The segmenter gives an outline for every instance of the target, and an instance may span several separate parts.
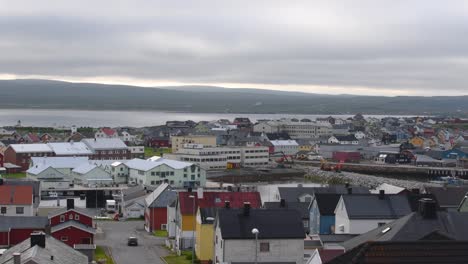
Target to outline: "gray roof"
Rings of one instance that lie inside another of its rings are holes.
[[[177,192],[168,188],[167,188],[156,198],[153,201],[149,206],[151,208],[165,208],[177,199]]]
[[[96,229],[73,220],[70,220],[59,224],[52,227],[51,228],[51,232],[53,233],[62,229],[72,227],[83,230],[83,231],[94,234],[96,233]]]
[[[368,241],[409,241],[422,240],[428,237],[436,235],[440,237],[447,237],[447,239],[451,239],[467,241],[468,239],[468,230],[466,227],[466,223],[468,223],[468,213],[437,211],[436,218],[430,219],[423,218],[419,212],[414,212],[397,220],[383,226],[360,235],[343,243],[343,245],[347,251],[352,249]],[[387,233],[382,231],[388,229]]]
[[[301,215],[303,219],[309,219],[310,215],[309,214],[309,204],[311,203],[305,202],[286,202],[285,207],[282,209],[292,209],[298,211]],[[281,209],[281,203],[279,202],[264,202],[264,207],[268,209]]]
[[[287,203],[288,202],[297,202],[299,197],[304,194],[308,194],[313,195],[316,193],[326,193],[347,194],[347,187],[344,185],[332,185],[327,187],[278,187],[278,189],[281,199],[285,199]],[[353,194],[360,194],[369,193],[369,189],[364,187],[354,186],[349,186],[352,188]]]
[[[45,229],[45,228],[49,223],[48,217],[36,216],[0,216],[0,232],[8,231],[11,229]]]
[[[90,149],[95,150],[99,150],[118,149],[127,149],[127,146],[121,139],[117,138],[103,138],[91,139],[87,138],[80,141],[87,145]]]
[[[341,195],[344,202],[349,219],[397,219],[412,212],[408,199],[405,195],[398,195],[386,194],[383,199],[379,199],[379,194],[354,194],[350,195]]]
[[[70,210],[73,210],[81,214],[91,217],[94,215],[94,212],[90,209],[76,207]],[[50,212],[48,213],[48,217],[51,217],[62,214],[68,211],[68,209],[65,207]]]
[[[13,253],[21,253],[21,263],[31,263],[28,261],[33,261],[33,263],[48,264],[88,264],[88,257],[72,248],[60,241],[50,236],[46,235],[46,245],[44,249],[38,246],[31,247],[30,239],[27,239],[4,252],[4,253],[0,258],[0,264],[13,264]],[[55,260],[50,260],[52,255]]]
[[[135,186],[130,188],[122,190],[123,194],[123,200],[125,201],[129,201],[134,200],[141,197],[146,197],[146,196],[148,193],[147,189],[144,188],[146,187],[140,186]]]
[[[353,238],[357,236],[356,234],[321,234],[320,236],[320,240],[324,243],[339,243],[344,242]]]

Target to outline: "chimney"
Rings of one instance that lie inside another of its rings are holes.
[[[433,219],[437,217],[436,210],[436,202],[432,199],[428,198],[424,198],[419,200],[419,208],[418,210],[421,216],[425,219]]]
[[[350,194],[352,194],[352,188],[350,187],[347,188],[347,193]]]
[[[74,200],[72,197],[71,199],[67,199],[67,210],[74,209]]]
[[[410,190],[412,191],[411,192],[414,194],[420,194],[420,190],[418,188],[414,188]]]
[[[230,201],[226,200],[225,203],[225,208],[228,209],[230,208]]]
[[[380,190],[379,192],[379,196],[378,196],[380,200],[383,200],[385,197],[385,191],[384,190]]]
[[[286,203],[285,199],[281,199],[280,202],[280,206],[281,208],[285,208],[286,207]]]
[[[42,248],[45,248],[46,240],[45,233],[43,232],[32,232],[30,236],[30,243],[31,247],[38,246]]]
[[[16,252],[14,253],[13,254],[13,263],[16,264],[21,264],[21,253]]]
[[[243,211],[244,216],[249,216],[250,214],[250,209],[251,207],[250,202],[244,202],[244,206]]]

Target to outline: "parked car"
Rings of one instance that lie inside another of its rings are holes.
[[[138,244],[138,239],[135,237],[129,237],[128,240],[128,246],[137,246]]]

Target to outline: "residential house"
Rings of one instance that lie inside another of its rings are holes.
[[[442,210],[438,210],[435,200],[430,199],[421,199],[419,202],[418,210],[380,227],[376,228],[344,242],[343,245],[347,252],[358,247],[368,241],[382,242],[399,241],[419,241],[419,242],[435,240],[449,240],[468,241],[468,231],[465,227],[468,217],[468,213],[453,212],[449,212]]]
[[[364,194],[369,193],[369,189],[364,187],[359,186],[341,185],[334,185],[319,187],[306,187],[302,185],[298,185],[297,187],[278,187],[278,192],[276,195],[276,200],[284,199],[287,203],[300,201],[301,202],[306,202],[310,204],[313,200],[314,194],[319,193],[347,194],[349,189],[352,188],[352,192],[356,194]]]
[[[0,180],[0,216],[34,216],[36,212],[34,205],[33,192],[33,187],[29,185],[8,185],[4,184],[3,180]]]
[[[14,164],[20,166],[23,171],[26,171],[29,167],[31,157],[55,156],[55,154],[51,148],[46,144],[10,144],[4,153],[4,162]]]
[[[239,128],[247,129],[251,128],[253,124],[252,123],[249,118],[243,117],[236,117],[233,121],[233,123],[231,124],[235,125]]]
[[[400,195],[386,194],[383,190],[378,194],[362,194],[342,195],[335,210],[335,234],[360,234],[364,233],[402,217],[412,212],[408,199],[405,195]]]
[[[23,241],[29,238],[31,234],[35,231],[46,231],[48,224],[48,218],[39,216],[0,216],[0,248],[9,247],[18,244]]]
[[[140,219],[144,217],[145,213],[145,205],[144,198],[140,198],[134,200],[127,203],[125,203],[125,205],[122,211],[125,218],[135,219],[139,218]]]
[[[268,120],[268,121],[259,122],[253,126],[253,130],[254,132],[269,133],[276,133],[280,132],[280,126],[277,121],[272,121]]]
[[[309,234],[331,234],[335,233],[335,209],[341,197],[341,194],[331,193],[315,193],[313,200],[310,206],[310,225]]]
[[[94,226],[93,219],[86,209],[79,208],[75,208],[74,203],[74,199],[67,199],[67,207],[65,208],[54,211],[49,214],[49,222],[51,235],[55,238],[72,247],[79,244],[94,244],[94,236],[96,233],[96,229]]]
[[[359,140],[354,136],[356,135],[344,135],[346,136],[334,135],[336,136],[332,136],[328,139],[328,143],[331,144],[350,145],[357,145],[359,144]]]
[[[202,263],[206,264],[213,260],[214,252],[214,230],[213,225],[215,220],[217,208],[198,208],[196,216],[195,252],[197,257]],[[228,201],[225,202],[225,208],[230,206]]]
[[[127,131],[123,130],[125,131],[121,131],[119,137],[121,140],[127,144],[131,143],[135,143],[136,139],[136,136],[131,134]]]
[[[206,171],[195,164],[161,158],[154,161],[148,160],[134,159],[126,162],[126,165],[129,169],[129,181],[140,184],[156,186],[162,183],[169,183],[171,186],[176,187],[204,186],[206,182]]]
[[[118,138],[119,136],[117,131],[111,128],[109,128],[105,127],[98,130],[95,134],[95,138]]]
[[[128,167],[126,165],[125,160],[120,161],[114,160],[91,160],[90,163],[100,167],[110,174],[112,178],[114,183],[128,183],[129,171]]]
[[[458,210],[460,203],[464,200],[465,196],[468,191],[468,187],[464,186],[460,186],[454,187],[450,186],[442,187],[433,187],[427,186],[425,188],[425,192],[434,196],[438,203],[440,207],[449,210]]]
[[[144,146],[129,146],[128,149],[130,153],[130,157],[131,159],[136,158],[144,159],[145,157],[145,155]]]
[[[415,147],[419,148],[423,148],[425,143],[425,142],[424,138],[417,136],[414,137],[409,140],[409,144],[410,143]]]
[[[214,262],[226,264],[239,263],[290,263],[303,264],[304,260],[304,241],[305,235],[300,214],[297,210],[271,209],[251,209],[247,203],[242,209],[219,209],[217,215],[215,225],[215,251]]]
[[[0,153],[0,167],[1,169],[4,165],[4,157],[3,153]]]
[[[35,232],[30,234],[30,238],[26,239],[20,243],[4,252],[0,257],[0,263],[5,264],[38,264],[49,263],[72,264],[88,264],[91,260],[84,254],[70,247],[51,236],[47,235],[43,232]]]
[[[176,213],[175,217],[176,241],[176,249],[182,249],[191,248],[193,245],[193,236],[196,226],[195,218],[196,216],[197,208],[219,208],[225,206],[225,201],[229,201],[231,208],[238,208],[243,206],[244,202],[249,202],[253,208],[259,208],[261,205],[260,193],[256,192],[206,192],[200,191],[192,193],[190,189],[188,192],[180,192],[178,193],[175,210]]]
[[[172,153],[176,153],[177,152],[184,147],[185,144],[198,144],[202,145],[206,147],[214,147],[218,144],[216,144],[217,138],[216,136],[208,135],[188,135],[186,136],[172,136],[171,139]]]
[[[152,232],[155,230],[167,230],[167,221],[168,217],[167,210],[168,205],[169,205],[176,201],[177,197],[177,192],[172,189],[168,183],[162,183],[150,194],[145,198],[144,203],[144,207],[145,227],[148,232]]]

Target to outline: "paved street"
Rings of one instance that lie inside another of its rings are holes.
[[[155,264],[163,264],[163,261],[159,258],[168,254],[168,251],[163,247],[164,243],[164,238],[155,237],[146,232],[143,227],[144,221],[139,221],[117,222],[115,221],[98,221],[98,227],[104,232],[96,234],[96,244],[100,246],[105,246],[109,247],[116,263],[117,264]],[[130,236],[137,236],[139,244],[137,247],[131,247],[127,245],[127,238]]]

